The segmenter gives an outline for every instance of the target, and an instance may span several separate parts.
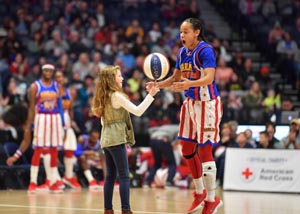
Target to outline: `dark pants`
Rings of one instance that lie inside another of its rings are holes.
[[[104,186],[104,209],[113,209],[112,202],[114,185],[118,172],[119,176],[119,192],[121,200],[121,206],[122,210],[130,210],[130,206],[129,202],[130,196],[130,187],[129,170],[127,154],[126,148],[124,144],[116,146],[108,147],[103,149],[105,153],[106,165],[106,169],[107,171]]]
[[[148,177],[147,176],[146,181],[149,185],[153,181],[155,176],[156,172],[162,165],[163,160],[165,160],[168,166],[168,173],[167,182],[169,183],[173,183],[173,180],[176,173],[176,163],[173,151],[173,148],[170,142],[165,142],[162,140],[156,140],[152,139],[150,142],[150,146],[155,160],[154,166],[150,169]]]

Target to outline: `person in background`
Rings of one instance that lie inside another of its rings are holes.
[[[266,149],[270,148],[269,147],[269,142],[268,133],[265,131],[261,131],[259,134],[259,141],[257,143],[257,148]]]
[[[163,160],[165,160],[168,168],[168,174],[166,182],[166,186],[169,187],[175,186],[173,181],[176,173],[176,163],[174,154],[173,149],[173,142],[177,139],[178,129],[178,125],[161,125],[163,126],[153,127],[149,129],[150,139],[150,145],[154,158],[154,165],[150,170],[146,180],[147,185],[151,188],[151,183],[153,182],[155,175],[158,169],[162,167]]]
[[[98,182],[94,177],[90,168],[93,167],[98,168],[102,168],[104,176],[105,174],[105,167],[103,154],[103,150],[101,149],[100,138],[100,134],[98,130],[93,130],[88,134],[84,134],[79,136],[77,142],[77,148],[74,154],[77,158],[80,166],[81,167],[86,178],[89,184],[89,189],[91,190],[95,190],[100,189],[103,184],[103,182]]]
[[[238,133],[236,140],[235,144],[234,142],[232,146],[234,148],[254,148],[253,145],[248,142],[247,141],[247,136],[245,132],[242,132]]]
[[[300,123],[299,119],[295,119],[297,118],[293,119],[292,119],[290,123],[290,129],[288,135],[281,140],[280,143],[282,147],[282,148],[287,149],[300,149],[300,136],[299,131],[300,127]]]
[[[268,148],[280,149],[281,147],[280,141],[274,136],[276,131],[276,127],[275,123],[269,122],[266,125],[266,133],[267,131],[269,141]]]
[[[30,85],[29,92],[29,110],[27,119],[24,130],[24,139],[15,154],[7,159],[7,164],[12,165],[26,150],[30,144],[31,136],[31,130],[33,127],[33,143],[34,153],[31,161],[30,178],[30,183],[28,189],[29,194],[37,191],[37,179],[41,156],[47,151],[50,155],[50,166],[48,178],[50,179],[50,186],[49,188],[51,192],[58,193],[62,192],[56,179],[57,168],[58,164],[58,152],[57,148],[63,144],[64,136],[64,120],[61,96],[62,93],[57,83],[53,79],[53,75],[55,68],[52,64],[44,64],[42,67],[42,77]]]

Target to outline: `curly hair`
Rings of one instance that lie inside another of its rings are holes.
[[[120,68],[119,66],[115,66],[109,65],[111,66],[107,66],[100,71],[96,80],[95,86],[95,90],[92,103],[92,107],[91,109],[93,114],[99,118],[103,116],[105,108],[111,105],[111,97],[112,93],[116,92],[120,92],[125,95],[122,88],[117,85],[119,84],[116,84],[116,77],[117,71],[121,69]]]

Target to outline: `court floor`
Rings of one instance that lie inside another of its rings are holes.
[[[75,191],[67,190],[63,193],[59,194],[43,193],[28,194],[26,190],[4,190],[0,191],[0,213],[19,214],[70,214],[103,213],[103,194],[102,190],[96,191],[89,191],[87,188],[80,191]],[[222,208],[218,211],[218,214],[300,214],[300,194],[294,194],[257,193],[249,192],[243,192],[223,191],[217,188],[217,194],[223,200],[224,204]],[[183,214],[191,203],[192,197],[192,190],[144,188],[131,188],[131,204],[134,214]],[[121,213],[120,208],[120,203],[118,190],[115,190],[114,197],[114,209],[116,214]],[[202,212],[195,212],[199,214]]]

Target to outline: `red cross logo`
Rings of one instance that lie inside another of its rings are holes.
[[[249,168],[246,168],[242,173],[242,174],[245,178],[247,181],[250,177],[251,175],[252,177],[253,173]]]

